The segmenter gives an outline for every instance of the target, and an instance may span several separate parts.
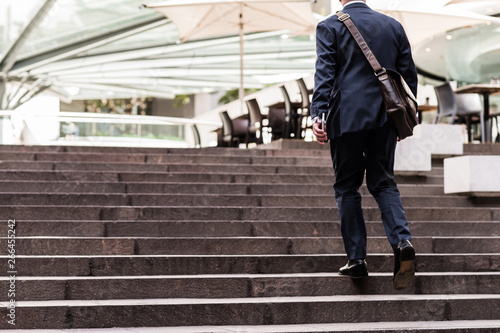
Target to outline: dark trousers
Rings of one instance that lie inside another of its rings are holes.
[[[381,212],[381,218],[390,244],[395,252],[399,241],[406,239],[411,240],[411,235],[405,215],[399,191],[394,180],[394,157],[397,140],[397,135],[392,126],[386,123],[383,127],[371,130],[350,133],[346,133],[340,137],[335,137],[330,143],[332,160],[335,172],[335,181],[334,185],[335,195],[341,222],[341,229],[345,250],[350,260],[366,258],[366,249],[367,237],[359,190],[366,171],[366,182],[368,189],[376,201]]]

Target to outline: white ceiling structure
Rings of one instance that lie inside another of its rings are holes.
[[[150,96],[154,97],[173,98],[177,95],[238,89],[239,85],[239,39],[237,35],[220,36],[180,43],[175,25],[155,10],[141,7],[144,0],[4,0],[0,4],[0,44],[1,68],[3,83],[0,93],[2,101],[0,109],[12,109],[24,101],[44,90],[60,96],[63,100],[80,99],[136,97]],[[251,33],[245,36],[245,88],[261,88],[266,85],[310,74],[314,67],[314,36],[289,36],[286,31]]]
[[[1,0],[0,8],[0,109],[13,109],[43,91],[55,94],[65,101],[76,99],[139,97],[155,97],[172,98],[176,95],[237,89],[239,85],[239,43],[237,34],[189,41],[180,43],[176,26],[168,19],[154,10],[140,7],[145,3],[151,4],[162,0]],[[245,36],[245,88],[260,88],[270,84],[310,75],[314,72],[315,44],[314,35],[304,36],[291,36],[285,31],[252,33]],[[439,44],[442,52],[444,32],[438,33],[434,36],[413,47],[419,69],[439,77],[447,76],[437,54],[429,55],[430,45]],[[443,8],[450,0],[402,0],[396,1],[368,0],[369,6],[391,10],[432,10]],[[487,16],[500,13],[499,1],[469,1],[447,6],[465,8]],[[339,1],[332,0],[332,10],[336,11]],[[494,54],[489,45],[488,54]],[[432,46],[434,52],[440,48]]]

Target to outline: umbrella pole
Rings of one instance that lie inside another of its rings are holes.
[[[240,86],[239,90],[240,110],[240,114],[244,114],[244,79],[243,70],[244,64],[243,60],[244,46],[244,39],[243,18],[243,4],[240,4],[240,16],[239,14],[240,21],[239,25],[240,27],[239,31],[240,45]]]

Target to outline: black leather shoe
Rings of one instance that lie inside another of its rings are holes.
[[[347,264],[339,269],[339,274],[342,275],[348,276],[352,278],[363,278],[368,276],[368,274],[366,262],[364,259],[355,259],[353,260],[349,260]]]
[[[403,289],[407,287],[412,283],[415,273],[415,251],[411,243],[407,240],[402,240],[398,245],[395,255],[395,265],[393,283],[394,289],[399,290]]]

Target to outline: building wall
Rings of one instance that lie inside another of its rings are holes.
[[[331,0],[317,0],[316,3],[314,3],[312,7],[314,12],[324,16],[328,16],[331,12]]]
[[[62,101],[60,103],[60,109],[61,111],[74,112],[84,112],[85,110],[85,105],[84,101],[78,100],[76,100],[69,104]]]
[[[194,118],[194,96],[190,96],[191,102],[182,106],[174,106],[174,100],[163,99],[159,98],[154,98],[152,104],[152,114],[150,115],[159,116],[177,117],[184,118]]]

